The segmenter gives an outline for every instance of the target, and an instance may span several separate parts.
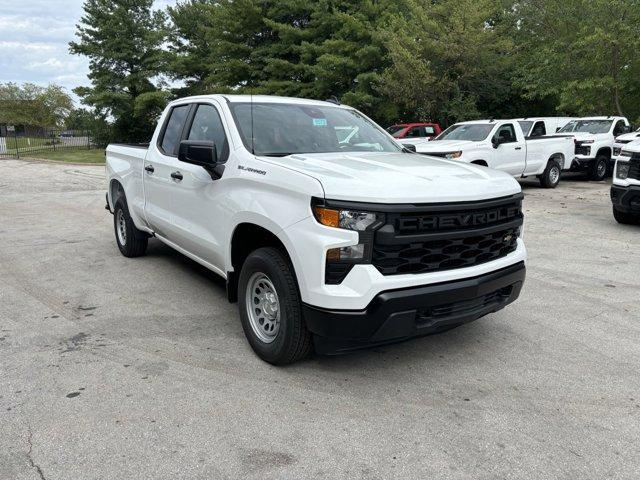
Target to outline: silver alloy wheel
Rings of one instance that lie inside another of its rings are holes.
[[[549,178],[550,182],[554,185],[559,181],[560,177],[560,171],[558,167],[557,166],[553,166],[550,171],[549,174]]]
[[[245,295],[247,313],[251,327],[256,336],[264,343],[270,343],[274,341],[279,331],[280,325],[280,308],[278,295],[274,286],[270,279],[263,272],[256,272],[249,278]]]
[[[607,165],[605,161],[600,161],[597,166],[597,170],[598,178],[602,178],[604,177],[606,173]]]
[[[127,238],[126,223],[123,211],[122,209],[118,209],[116,216],[116,231],[118,238],[118,240],[122,246],[126,245]]]

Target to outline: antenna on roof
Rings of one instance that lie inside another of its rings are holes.
[[[340,101],[338,99],[335,95],[333,95],[328,99],[325,101],[331,103],[338,105],[341,105]]]

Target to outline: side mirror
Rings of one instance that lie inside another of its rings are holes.
[[[622,130],[622,133],[626,134],[627,133],[631,133],[632,131],[632,127],[629,125],[625,125]]]
[[[492,137],[491,142],[494,149],[497,149],[500,145],[502,143],[501,140],[497,137]]]
[[[178,160],[187,163],[203,167],[211,176],[213,180],[220,178],[224,169],[224,165],[218,163],[218,154],[216,146],[213,142],[207,141],[185,140],[179,144]]]
[[[416,153],[416,146],[412,144],[403,144],[404,149],[411,152]]]

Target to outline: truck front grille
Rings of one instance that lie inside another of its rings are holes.
[[[375,232],[371,263],[384,275],[433,272],[473,266],[501,258],[516,250],[518,237],[523,220],[521,209],[522,194],[498,200],[453,204],[445,206],[432,205],[414,206],[415,211],[400,213],[387,213],[386,224]]]

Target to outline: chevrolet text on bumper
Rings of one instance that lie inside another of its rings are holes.
[[[124,256],[143,255],[151,235],[225,278],[229,300],[239,303],[240,320],[249,343],[259,357],[274,364],[287,364],[305,357],[313,348],[320,353],[336,353],[446,330],[504,308],[518,297],[525,275],[526,252],[522,236],[522,193],[519,185],[510,175],[474,165],[409,153],[371,120],[351,107],[310,100],[262,96],[207,95],[173,101],[165,110],[148,148],[112,144],[107,148],[108,208],[113,213],[116,244]]]

